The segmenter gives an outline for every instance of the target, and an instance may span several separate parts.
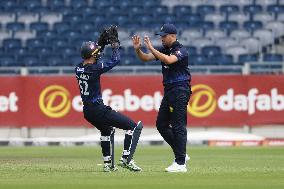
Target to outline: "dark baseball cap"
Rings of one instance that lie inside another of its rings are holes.
[[[175,25],[167,23],[168,24],[164,24],[161,28],[160,31],[155,34],[157,35],[164,36],[168,34],[177,34],[177,30],[175,26]]]

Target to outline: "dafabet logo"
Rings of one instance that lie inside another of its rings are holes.
[[[193,116],[198,118],[202,118],[210,116],[217,109],[223,112],[233,112],[231,111],[240,112],[247,112],[248,115],[252,115],[259,111],[284,111],[284,95],[280,93],[277,88],[271,88],[269,92],[263,93],[259,93],[259,90],[256,88],[249,88],[247,94],[236,93],[235,89],[231,88],[228,88],[225,94],[221,94],[217,95],[213,89],[207,85],[201,84],[197,84],[192,87],[192,95],[188,107],[188,112]]]
[[[64,116],[69,112],[71,107],[70,94],[68,90],[61,86],[57,85],[51,85],[47,87],[40,93],[39,100],[39,106],[42,112],[47,116],[53,118],[60,118]]]
[[[192,95],[187,109],[190,114],[196,117],[203,118],[201,117],[206,117],[213,113],[215,111],[217,104],[216,95],[214,90],[210,87],[206,85],[202,84],[197,84],[192,87]]]
[[[205,84],[201,84],[192,85],[192,94],[187,109],[188,113],[194,117],[199,118],[207,118],[217,111],[226,112],[245,112],[249,115],[253,115],[258,111],[284,111],[284,95],[280,93],[277,88],[272,88],[265,93],[259,93],[258,88],[249,88],[246,94],[237,93],[235,89],[231,88],[228,88],[225,93],[217,94],[213,87]],[[163,97],[162,93],[159,91],[153,91],[153,93],[149,93],[139,96],[133,92],[130,88],[122,90],[120,93],[116,94],[109,88],[102,90],[102,96],[105,105],[111,106],[114,110],[132,112],[140,111],[147,112],[158,111]],[[70,92],[67,89],[60,85],[50,85],[42,90],[39,96],[39,106],[41,110],[47,117],[54,118],[61,118],[67,115],[72,110],[76,112],[83,112],[83,104],[80,95],[71,96]]]

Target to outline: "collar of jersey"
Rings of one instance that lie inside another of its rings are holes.
[[[177,41],[173,42],[173,44],[167,49],[172,49],[178,46],[180,46],[180,43]]]

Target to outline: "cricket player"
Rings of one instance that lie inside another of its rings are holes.
[[[101,50],[99,46],[93,41],[83,42],[81,49],[81,56],[83,60],[81,63],[76,66],[75,70],[76,76],[80,90],[81,97],[83,102],[83,108],[84,118],[101,132],[101,136],[100,138],[103,157],[104,165],[104,172],[116,171],[117,169],[114,164],[114,156],[113,152],[114,142],[114,127],[125,130],[124,149],[118,165],[124,168],[126,168],[132,171],[141,171],[141,168],[137,166],[132,158],[136,148],[142,128],[142,122],[135,123],[134,121],[118,112],[111,109],[111,107],[104,105],[101,92],[100,76],[114,67],[120,62],[119,43],[111,43],[112,49],[112,55],[109,61],[102,60],[100,56]],[[109,31],[106,31],[103,35],[108,38],[104,41],[111,41],[108,37]]]
[[[186,163],[190,158],[186,153],[187,133],[186,127],[187,123],[187,107],[191,92],[191,85],[190,87],[191,76],[188,67],[188,52],[177,40],[177,28],[172,24],[164,24],[156,34],[161,37],[162,46],[158,48],[154,48],[148,36],[144,36],[144,42],[149,53],[146,53],[141,50],[141,45],[140,36],[134,35],[132,39],[133,41],[133,46],[137,55],[141,60],[146,62],[149,61],[157,60],[161,61],[163,78],[164,94],[156,121],[156,126],[159,132],[164,139],[171,147],[174,153],[175,159],[171,165],[165,169],[168,172],[187,172]]]

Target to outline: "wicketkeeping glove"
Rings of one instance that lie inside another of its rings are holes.
[[[109,39],[108,30],[106,29],[104,29],[101,33],[99,37],[97,43],[99,47],[100,45],[100,51],[102,52],[104,50],[105,46],[109,44]]]
[[[108,35],[109,39],[108,37],[109,42],[113,47],[113,45],[118,46],[120,46],[120,42],[118,36],[117,26],[110,26],[112,27],[108,28],[107,33],[108,31]]]

